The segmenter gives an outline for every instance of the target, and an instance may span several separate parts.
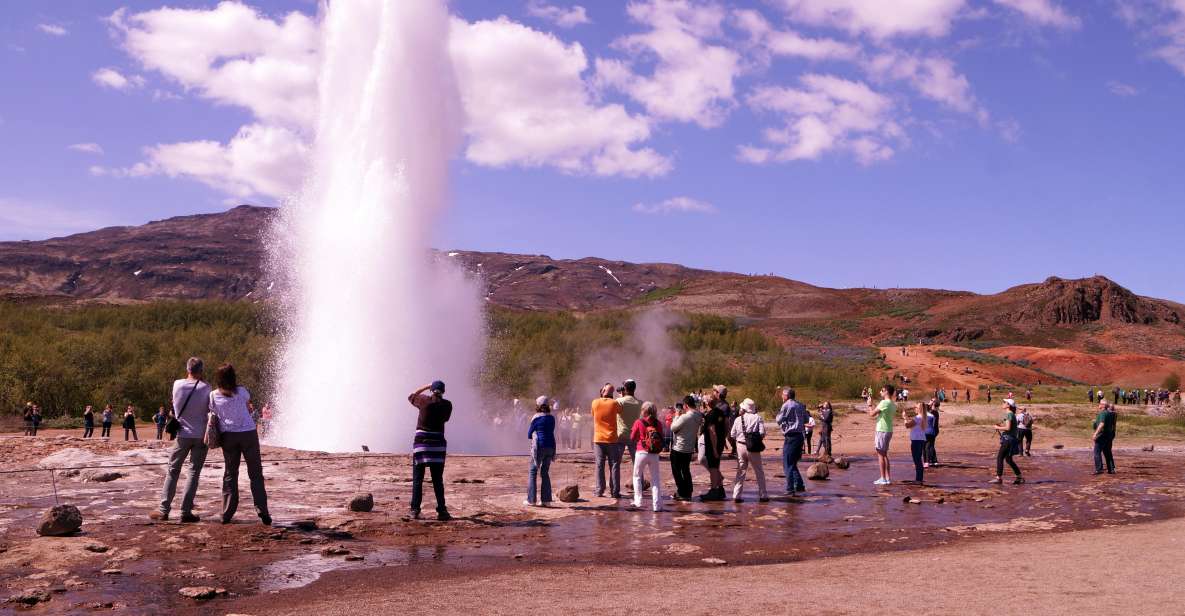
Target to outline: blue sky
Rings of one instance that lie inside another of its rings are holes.
[[[1143,294],[1185,301],[1179,253],[1185,238],[1185,153],[1185,1],[1170,0],[900,0],[893,12],[854,0],[784,0],[728,4],[668,0],[593,3],[454,1],[453,51],[469,120],[467,141],[453,165],[452,200],[434,235],[437,247],[678,263],[712,269],[776,274],[825,286],[923,286],[991,292],[1050,276],[1077,277],[1102,273]],[[274,204],[300,186],[316,64],[316,3],[301,1],[240,4],[190,3],[122,2],[64,1],[15,3],[0,26],[0,70],[9,85],[0,96],[0,239],[38,239],[113,224],[134,224],[180,214],[218,211],[239,202]],[[525,114],[537,130],[507,131],[505,123]],[[223,70],[234,59],[253,69],[244,74]]]

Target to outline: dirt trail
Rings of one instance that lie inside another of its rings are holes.
[[[968,351],[962,348],[934,345],[908,347],[906,356],[901,354],[901,347],[884,347],[880,349],[893,372],[908,376],[912,382],[903,387],[920,392],[942,387],[960,390],[960,400],[965,396],[964,390],[971,389],[973,400],[978,401],[982,393],[977,390],[982,385],[998,385],[1008,383],[1029,383],[1062,384],[1063,382],[1050,374],[1046,374],[1009,363],[991,364],[979,363],[964,359],[941,357],[934,354],[937,350]]]

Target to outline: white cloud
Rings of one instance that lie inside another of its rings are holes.
[[[1185,0],[1116,0],[1117,11],[1121,19],[1138,32],[1141,38],[1150,42],[1152,56],[1167,63],[1185,75]]]
[[[872,79],[878,82],[893,80],[905,81],[922,96],[960,112],[974,115],[982,123],[987,123],[988,112],[977,102],[968,79],[958,72],[952,60],[936,56],[919,56],[896,50],[892,50],[874,56],[868,60],[865,67]]]
[[[53,204],[35,203],[20,199],[0,197],[0,241],[25,240],[34,240],[67,235],[73,233],[93,230],[111,223],[111,217],[83,209],[74,204],[68,207],[63,207]]]
[[[68,34],[68,30],[61,25],[49,23],[41,23],[36,26],[42,32],[54,36],[64,36]]]
[[[1113,94],[1117,96],[1125,97],[1136,96],[1141,92],[1136,87],[1126,83],[1114,80],[1106,82],[1107,89]]]
[[[747,33],[751,44],[771,55],[800,57],[810,60],[855,60],[861,53],[859,45],[828,38],[810,38],[793,31],[775,29],[759,11],[748,9],[733,11],[733,21],[737,27]]]
[[[660,202],[651,204],[641,203],[634,204],[632,209],[636,212],[649,215],[681,213],[690,213],[713,214],[718,211],[712,204],[685,196],[677,196]]]
[[[514,164],[529,166],[552,166],[565,171],[602,175],[657,176],[670,170],[670,161],[651,149],[637,146],[650,137],[650,124],[645,118],[631,115],[619,104],[596,105],[581,76],[589,64],[580,44],[566,44],[551,34],[540,32],[504,18],[470,24],[454,18],[450,46],[467,120],[466,131],[470,139],[465,156],[475,163],[496,167]]]
[[[997,4],[1001,5],[1019,12],[1027,19],[1039,25],[1065,29],[1076,29],[1081,27],[1081,20],[1050,0],[992,0]]]
[[[577,5],[566,8],[549,4],[542,0],[531,0],[527,3],[526,10],[527,14],[553,23],[562,28],[571,28],[579,25],[591,23],[583,6]]]
[[[91,78],[94,83],[103,87],[118,90],[123,90],[141,87],[144,83],[144,79],[138,75],[134,75],[126,76],[114,69],[109,67],[104,67],[92,73]]]
[[[893,144],[906,142],[904,131],[890,115],[894,103],[888,97],[873,90],[864,83],[824,74],[807,74],[800,78],[801,87],[759,86],[748,98],[747,102],[755,111],[776,113],[783,121],[783,125],[765,130],[763,135],[765,146],[741,145],[736,152],[739,160],[756,164],[800,160],[814,160],[831,151],[845,151],[851,154],[863,165],[891,158],[894,153]]]
[[[648,27],[648,32],[621,37],[613,45],[631,56],[629,60],[596,60],[597,81],[601,86],[622,91],[643,106],[650,115],[658,119],[693,122],[705,128],[720,125],[734,104],[734,80],[741,71],[741,55],[727,47],[706,42],[722,36],[722,23],[726,14],[719,5],[695,3],[688,0],[651,0],[627,4],[627,12],[633,20]],[[635,66],[642,63],[654,63],[650,75],[635,72]]]
[[[85,143],[77,143],[66,146],[70,150],[84,153],[100,155],[104,153],[103,149],[99,144],[91,142]]]
[[[814,26],[824,26],[845,30],[852,34],[866,34],[878,40],[896,36],[942,36],[948,33],[952,23],[964,7],[964,0],[775,0],[792,20]]]
[[[1014,119],[1001,120],[996,123],[996,127],[999,132],[1001,137],[1006,141],[1010,143],[1015,143],[1019,142],[1022,136],[1022,128],[1019,122]]]

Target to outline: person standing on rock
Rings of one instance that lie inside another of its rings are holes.
[[[31,436],[36,436],[42,421],[42,413],[39,405],[34,405],[32,411],[32,431]]]
[[[716,385],[710,395],[701,430],[704,445],[703,464],[708,471],[710,479],[710,488],[699,497],[702,502],[723,501],[726,496],[723,486],[723,476],[720,469],[728,433],[727,416],[730,410],[726,400],[727,389],[722,385]]]
[[[672,421],[672,433],[673,437],[670,453],[670,462],[676,489],[675,501],[692,501],[693,487],[691,471],[691,463],[697,452],[697,441],[704,419],[703,415],[698,409],[698,403],[694,396],[687,395],[681,405],[676,406],[677,415]]]
[[[765,448],[764,441],[765,431],[764,420],[758,412],[756,404],[752,399],[746,398],[740,405],[741,414],[735,419],[731,431],[732,438],[736,441],[738,449],[737,468],[733,486],[733,500],[738,503],[743,502],[742,493],[747,471],[751,466],[755,474],[758,490],[758,498],[761,503],[769,501],[761,455]]]
[[[164,406],[160,406],[152,418],[156,427],[156,440],[163,440],[165,426],[166,426],[168,419]]]
[[[629,431],[641,415],[642,402],[635,397],[637,383],[632,379],[628,379],[623,382],[620,391],[622,395],[616,399],[621,408],[620,419],[621,437],[620,442],[623,446],[623,450],[630,454],[630,459],[632,464],[635,454],[635,444],[629,437]]]
[[[783,403],[775,419],[784,437],[782,453],[782,459],[785,482],[785,494],[792,496],[796,491],[805,492],[805,483],[797,465],[801,458],[805,439],[804,433],[806,424],[809,419],[809,414],[804,405],[796,400],[796,391],[792,388],[784,388],[781,392]]]
[[[1026,407],[1021,409],[1018,415],[1018,444],[1021,455],[1031,457],[1031,447],[1033,436],[1033,429],[1034,417]]]
[[[808,418],[804,428],[804,455],[810,454],[812,450],[813,444],[812,445],[814,431],[817,424],[813,415],[807,410]]]
[[[529,482],[525,506],[549,506],[552,500],[552,489],[549,471],[556,454],[556,442],[555,437],[556,419],[552,413],[550,402],[547,396],[539,396],[536,400],[536,411],[529,426],[527,436],[531,444],[530,453]],[[536,485],[539,485],[540,499],[536,500]]]
[[[593,426],[593,448],[597,473],[595,491],[596,497],[603,497],[606,489],[605,470],[609,465],[609,488],[611,497],[617,499],[621,497],[620,482],[620,471],[624,448],[619,432],[621,420],[622,406],[613,398],[614,388],[612,384],[606,383],[600,390],[599,397],[590,403],[590,410]]]
[[[222,505],[221,524],[229,524],[237,510],[239,497],[238,484],[239,463],[245,459],[255,511],[264,525],[270,526],[272,521],[269,512],[262,466],[260,446],[257,428],[248,406],[250,395],[246,388],[238,385],[234,366],[228,363],[217,368],[215,382],[216,387],[211,393],[209,399],[210,422],[218,421],[219,440],[224,460],[224,472],[222,484]]]
[[[644,481],[649,481],[652,499],[652,511],[657,512],[662,511],[662,497],[660,467],[660,456],[663,448],[662,425],[658,418],[655,405],[651,402],[644,402],[639,419],[632,424],[630,437],[635,453],[633,468],[633,508],[641,508],[645,491]]]
[[[112,408],[111,404],[107,404],[102,412],[102,426],[101,437],[109,439],[110,435],[114,412]]]
[[[122,426],[125,432],[125,441],[129,441],[129,433],[133,440],[138,441],[138,437],[136,429],[136,419],[133,406],[129,405],[125,408],[125,413],[122,422]]]
[[[924,474],[924,459],[927,441],[926,432],[928,418],[925,404],[919,402],[915,404],[914,413],[912,417],[903,411],[903,418],[906,427],[910,429],[911,456],[915,467],[915,483],[919,485],[923,484]]]
[[[926,438],[926,443],[924,459],[924,467],[938,466],[938,462],[936,452],[936,439],[939,434],[940,412],[941,401],[935,400],[931,402],[927,411],[925,436]]]
[[[410,505],[411,516],[415,519],[420,519],[425,472],[430,472],[432,481],[438,521],[447,521],[452,519],[446,507],[443,476],[447,447],[445,436],[445,424],[451,419],[452,403],[444,398],[445,386],[443,381],[437,380],[410,393],[407,401],[419,411],[413,443],[413,474],[412,497]]]
[[[819,414],[819,442],[815,454],[822,456],[831,457],[832,453],[832,444],[831,439],[834,420],[834,411],[830,401],[826,401],[820,405]]]
[[[32,402],[27,402],[24,409],[23,419],[25,428],[23,435],[26,436],[32,436],[33,432],[33,406]]]
[[[1014,484],[1022,484],[1026,482],[1013,458],[1017,441],[1017,428],[1018,424],[1015,412],[1016,407],[1005,403],[1003,406],[1005,414],[1000,424],[993,426],[999,433],[1000,445],[997,453],[996,468],[996,476],[990,483],[1001,484],[1004,464],[1007,463],[1015,475]]]
[[[878,461],[880,477],[875,481],[873,485],[890,485],[891,466],[888,455],[893,433],[893,422],[897,409],[896,405],[893,401],[895,389],[893,385],[887,384],[880,389],[881,401],[874,407],[870,397],[867,412],[870,417],[876,418],[874,441],[874,448]]]
[[[92,405],[86,405],[83,415],[84,423],[84,438],[90,438],[93,436],[94,424],[94,413]]]
[[[1099,406],[1100,411],[1092,424],[1094,431],[1092,436],[1094,461],[1095,465],[1094,475],[1102,474],[1104,470],[1104,459],[1106,463],[1106,472],[1114,475],[1115,469],[1112,448],[1116,432],[1117,414],[1113,405],[1108,404],[1104,399]]]
[[[204,363],[199,357],[190,357],[186,364],[186,378],[176,380],[173,385],[172,395],[174,414],[181,426],[170,457],[162,491],[159,509],[150,515],[151,520],[168,521],[182,467],[189,459],[189,472],[181,506],[181,523],[196,523],[200,520],[192,511],[201,473],[208,451],[203,441],[206,429],[208,400],[211,389],[203,380]]]

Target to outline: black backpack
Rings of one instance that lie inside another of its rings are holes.
[[[764,442],[764,438],[762,434],[756,431],[744,431],[745,447],[750,453],[759,453],[765,450]],[[744,421],[741,415],[742,427]]]

